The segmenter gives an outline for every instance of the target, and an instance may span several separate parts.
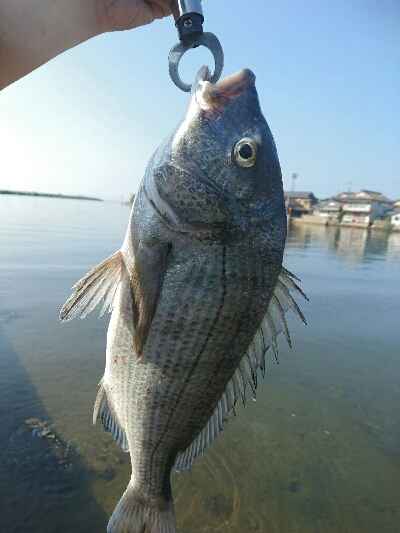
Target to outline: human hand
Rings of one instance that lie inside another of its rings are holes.
[[[37,0],[29,2],[25,0],[0,0],[0,90],[42,65],[59,54],[101,33],[119,30],[125,30],[148,24],[171,14],[168,0]]]
[[[170,15],[171,11],[168,0],[96,0],[96,14],[99,33],[121,30],[127,30],[151,23],[156,19],[160,19]]]

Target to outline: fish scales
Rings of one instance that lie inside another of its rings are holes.
[[[272,343],[276,350],[275,335],[288,329],[282,312],[292,308],[303,317],[288,291],[300,291],[282,262],[286,230],[286,218],[280,169],[274,141],[260,109],[252,72],[245,70],[212,85],[209,72],[204,66],[196,77],[187,114],[173,133],[152,156],[134,203],[126,236],[121,250],[99,265],[78,282],[76,290],[60,311],[64,321],[89,313],[103,297],[113,310],[107,335],[106,366],[95,404],[94,419],[101,418],[104,427],[131,456],[132,477],[109,522],[108,533],[177,533],[170,479],[171,468],[187,468],[219,434],[232,408],[249,383],[255,395],[257,368],[264,369],[264,353]]]
[[[157,466],[167,462],[171,450],[176,452],[187,447],[209,419],[231,373],[233,357],[236,367],[255,333],[254,326],[256,315],[260,322],[266,310],[251,296],[261,294],[262,278],[255,270],[262,270],[263,263],[259,256],[253,263],[253,254],[233,253],[230,261],[223,260],[225,247],[220,248],[220,261],[213,267],[214,273],[201,267],[210,264],[210,257],[205,257],[203,265],[192,267],[188,273],[190,278],[185,278],[180,271],[176,280],[172,282],[174,294],[161,294],[158,305],[157,321],[153,322],[143,356],[147,362],[144,373],[135,372],[134,380],[130,378],[130,372],[116,373],[113,366],[125,367],[124,363],[109,362],[113,372],[110,384],[116,397],[132,397],[132,411],[125,411],[122,426],[127,427],[131,419],[136,419],[141,430],[129,437],[129,447],[137,457],[132,459],[137,487],[145,493],[163,492],[164,471]],[[182,309],[186,293],[181,294],[180,285],[186,288],[192,276],[199,282],[196,289],[200,296],[190,316],[186,317]],[[128,310],[122,308],[119,316],[131,323]],[[176,329],[165,331],[164,322],[174,324]],[[221,289],[221,277],[225,269],[225,288]],[[129,362],[137,368],[136,360],[130,357]],[[146,395],[145,402],[139,401],[144,391]],[[126,324],[121,324],[121,330],[126,331]],[[126,342],[131,344],[133,340],[128,336]],[[208,331],[206,338],[200,334]],[[167,272],[165,286],[169,281]],[[144,453],[151,449],[153,454]],[[242,290],[237,290],[240,284]]]
[[[169,373],[169,361],[175,361],[175,367],[180,373],[182,390],[180,401],[189,425],[193,426],[193,430],[187,432],[188,437],[184,440],[185,432],[181,436],[182,426],[182,416],[180,412],[176,412],[178,423],[174,437],[180,447],[186,448],[193,439],[193,432],[201,429],[209,418],[225,386],[220,377],[216,378],[216,371],[228,373],[229,380],[233,356],[239,361],[244,350],[255,333],[248,326],[249,319],[253,318],[254,312],[260,313],[259,305],[254,311],[250,309],[248,296],[249,292],[247,273],[248,269],[244,264],[244,292],[248,293],[243,297],[237,289],[238,282],[238,263],[231,271],[231,276],[225,273],[225,289],[220,291],[224,267],[222,259],[219,265],[219,276],[212,279],[202,275],[203,284],[197,283],[197,290],[202,297],[198,299],[192,311],[192,316],[186,317],[184,301],[178,307],[179,318],[174,321],[178,328],[173,334],[183,341],[176,344],[171,352],[170,333],[165,336],[163,329],[162,304],[163,294],[160,299],[158,316],[161,321],[161,332],[156,322],[149,331],[149,338],[144,355],[150,363],[151,359],[146,353],[164,353],[164,371]],[[247,317],[242,327],[238,322],[240,318],[232,314],[232,308],[244,309]],[[239,340],[233,338],[232,331],[239,333],[246,332],[247,336]],[[167,297],[167,314],[169,311],[171,297]],[[151,339],[155,339],[158,345],[153,347]],[[208,331],[206,338],[199,333]],[[204,411],[199,408],[202,404],[206,406]],[[188,369],[183,376],[182,369]],[[225,255],[222,249],[220,255]],[[192,415],[196,411],[196,418]],[[158,360],[155,364],[161,364]]]

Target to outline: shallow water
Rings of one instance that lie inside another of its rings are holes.
[[[180,532],[220,533],[269,532],[396,533],[400,527],[400,309],[400,234],[345,228],[298,226],[290,231],[283,265],[302,279],[302,287],[311,302],[298,301],[308,321],[306,328],[293,313],[287,318],[294,348],[290,350],[280,338],[278,366],[268,351],[266,377],[258,381],[257,402],[248,401],[245,408],[240,405],[219,438],[189,470],[172,476],[175,505]],[[71,293],[70,287],[91,268],[120,247],[126,230],[130,209],[117,204],[49,198],[0,196],[0,408],[2,427],[0,434],[0,530],[9,533],[105,533],[107,522],[130,477],[129,458],[99,426],[91,423],[93,404],[105,362],[105,338],[109,315],[97,320],[97,309],[84,320],[60,324],[58,317],[60,307]],[[39,418],[56,438],[40,438],[44,427],[24,424],[28,418]]]

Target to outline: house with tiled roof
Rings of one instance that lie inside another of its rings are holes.
[[[292,217],[299,217],[310,212],[312,210],[312,206],[317,202],[317,198],[313,194],[312,192],[306,191],[284,191],[285,201],[287,209],[287,213]]]
[[[400,231],[400,198],[393,203],[393,213],[394,213],[391,218],[391,224],[393,228],[394,229]]]
[[[393,202],[393,210],[394,214],[400,214],[400,199],[399,199]]]
[[[348,192],[344,192],[332,198],[342,203],[342,211],[343,215],[342,220],[342,224],[352,224],[364,227],[370,226],[375,219],[392,214],[393,206],[393,201],[384,196],[382,193],[362,189],[358,193]]]
[[[313,215],[321,217],[327,219],[333,220],[337,220],[342,208],[342,202],[337,200],[331,199],[327,199],[325,200],[321,200],[317,202],[314,206],[313,211]]]

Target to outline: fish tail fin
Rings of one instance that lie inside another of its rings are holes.
[[[107,533],[178,533],[173,503],[165,501],[165,504],[158,506],[153,503],[147,502],[140,496],[130,482],[126,490],[114,511],[108,524]]]

